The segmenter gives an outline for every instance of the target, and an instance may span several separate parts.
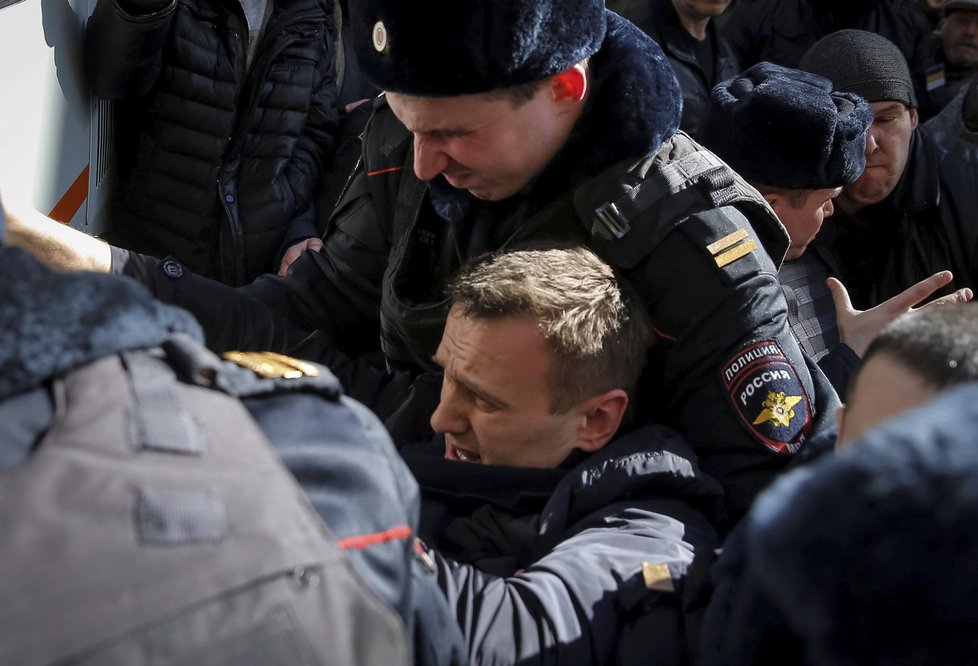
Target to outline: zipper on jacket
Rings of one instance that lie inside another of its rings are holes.
[[[286,20],[276,19],[274,8],[272,16],[255,47],[260,58],[249,69],[247,65],[248,43],[247,32],[237,32],[233,35],[242,41],[244,60],[239,59],[238,68],[245,83],[238,97],[234,122],[234,133],[229,139],[229,148],[224,160],[226,166],[234,165],[236,171],[240,162],[240,151],[249,129],[242,120],[252,117],[252,112],[256,105],[260,81],[264,80],[271,62],[287,48],[298,40],[297,34],[286,35],[274,51],[262,51],[262,45],[295,25],[323,17],[311,35],[302,35],[302,41],[311,41],[320,37],[325,27],[326,16],[312,10],[289,16]],[[222,173],[217,182],[218,196],[228,220],[232,248],[227,248],[222,241],[223,234],[219,234],[218,249],[221,272],[226,281],[237,284],[243,280],[246,272],[245,261],[244,230],[238,215],[233,214],[227,196],[233,196],[235,206],[238,200],[237,192],[223,192],[223,184],[228,169],[222,168]],[[238,19],[246,21],[242,10],[238,4]],[[231,265],[231,275],[227,275],[227,264]]]

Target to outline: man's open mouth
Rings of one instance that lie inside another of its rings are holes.
[[[454,446],[450,445],[450,458],[464,462],[477,463],[481,462],[481,458],[478,454],[466,451]]]

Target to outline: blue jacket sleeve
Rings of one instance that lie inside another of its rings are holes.
[[[556,663],[610,663],[615,656],[622,618],[628,607],[648,600],[648,595],[662,596],[653,604],[666,620],[662,628],[671,634],[661,643],[672,646],[677,653],[657,655],[657,664],[684,663],[684,642],[681,636],[670,635],[681,625],[680,608],[668,594],[647,591],[642,575],[642,562],[651,561],[668,565],[671,571],[681,572],[693,559],[694,548],[714,546],[711,530],[667,515],[651,508],[618,504],[585,519],[576,531],[535,563],[509,577],[492,576],[470,565],[452,561],[433,551],[440,584],[455,612],[467,643],[472,664]]]

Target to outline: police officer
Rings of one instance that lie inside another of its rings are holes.
[[[363,406],[343,395],[335,378],[325,368],[263,353],[236,354],[226,362],[202,347],[200,327],[187,312],[155,301],[136,283],[109,275],[51,272],[26,253],[4,244],[4,214],[0,207],[0,586],[7,601],[0,610],[0,663],[175,663],[296,664],[465,664],[462,639],[450,610],[414,546],[420,507],[419,488],[377,419]]]
[[[322,252],[302,255],[285,278],[265,277],[242,290],[249,298],[233,298],[217,286],[195,279],[173,262],[163,264],[91,242],[58,252],[60,257],[137,277],[162,297],[190,308],[202,322],[212,346],[291,348],[308,331],[335,350],[358,354],[382,351],[389,365],[416,373],[438,371],[431,361],[449,309],[444,287],[464,259],[484,251],[540,242],[585,243],[625,274],[646,302],[661,342],[645,373],[637,415],[677,425],[700,454],[704,469],[722,480],[735,517],[818,427],[831,421],[838,398],[817,369],[808,365],[789,330],[776,268],[789,244],[784,229],[759,195],[716,157],[678,131],[682,98],[674,76],[657,44],[598,0],[496,1],[464,4],[432,1],[424,10],[389,0],[370,0],[351,7],[351,26],[363,75],[387,93],[378,100],[364,136],[363,156],[332,216]],[[25,242],[48,225],[23,226]],[[432,394],[418,412],[430,414],[438,397]],[[433,40],[430,19],[438,14],[438,36]]]

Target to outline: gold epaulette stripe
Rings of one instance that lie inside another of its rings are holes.
[[[240,366],[251,370],[260,376],[266,378],[279,378],[294,379],[306,376],[319,376],[319,370],[315,365],[284,355],[272,352],[251,352],[231,351],[221,354],[223,358],[233,362]]]
[[[721,268],[751,253],[758,248],[756,243],[750,239],[746,229],[741,228],[708,245],[707,250],[713,255],[717,266]]]
[[[758,248],[752,240],[748,241],[729,250],[715,257],[716,265],[721,268],[751,253]]]
[[[747,230],[741,228],[736,231],[731,233],[712,243],[707,246],[707,250],[713,255],[714,255],[734,245],[748,236]]]

